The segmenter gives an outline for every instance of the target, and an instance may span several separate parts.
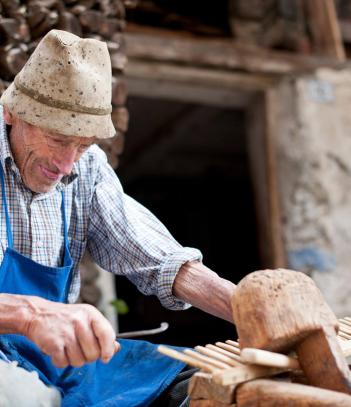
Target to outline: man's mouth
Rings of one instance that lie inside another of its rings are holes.
[[[41,172],[48,178],[53,181],[57,181],[62,177],[61,174],[54,172],[45,167],[44,168],[41,164],[40,166]]]

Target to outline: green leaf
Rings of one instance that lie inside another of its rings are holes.
[[[114,299],[116,300],[112,300],[110,303],[115,309],[118,314],[123,315],[127,314],[129,312],[129,308],[127,304],[124,300],[120,299]]]

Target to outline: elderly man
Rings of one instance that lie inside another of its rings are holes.
[[[54,30],[44,37],[25,66],[1,97],[0,126],[0,172],[2,196],[1,226],[0,315],[0,343],[1,369],[9,368],[15,377],[23,378],[27,372],[37,371],[40,381],[34,375],[32,386],[44,384],[58,388],[65,406],[115,405],[120,406],[149,406],[168,388],[185,365],[158,354],[154,345],[141,341],[115,341],[115,334],[107,319],[93,307],[74,303],[78,296],[80,284],[78,266],[86,248],[97,263],[110,272],[127,276],[145,295],[157,295],[164,306],[176,310],[186,309],[190,304],[214,315],[231,320],[230,297],[235,286],[201,264],[201,254],[196,250],[180,246],[150,212],[125,194],[113,170],[108,164],[104,153],[94,144],[97,140],[114,136],[115,131],[111,121],[111,67],[106,44],[92,39],[82,39],[67,32]],[[52,405],[58,405],[57,393],[53,392],[45,395]],[[40,405],[39,401],[31,403],[29,394],[24,405]]]

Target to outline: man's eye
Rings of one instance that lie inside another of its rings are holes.
[[[49,141],[48,142],[52,144],[62,144],[63,142],[63,141],[59,139],[55,139],[51,138],[47,140]]]

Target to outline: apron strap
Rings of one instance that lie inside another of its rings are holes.
[[[6,193],[5,186],[4,171],[2,166],[0,163],[0,173],[2,192],[2,199],[6,222],[6,228],[8,244],[8,247],[12,249],[13,247],[13,238],[10,221]],[[64,257],[68,256],[67,255],[69,244],[67,223],[65,209],[65,195],[63,189],[61,193],[62,197],[61,210],[63,220],[64,232],[64,239],[65,253]]]
[[[13,247],[13,238],[12,233],[9,216],[7,203],[5,186],[4,171],[2,166],[0,163],[0,171],[1,177],[0,175],[1,180],[2,192],[2,200],[5,213],[6,223],[6,230],[8,243],[8,247],[12,249]]]
[[[63,189],[61,192],[62,197],[61,210],[63,222],[64,230],[64,250],[63,263],[62,265],[69,268],[70,269],[65,291],[65,300],[67,303],[71,285],[73,274],[72,276],[73,266],[73,262],[69,249],[68,227],[65,208],[65,194]]]
[[[63,189],[61,193],[62,198],[61,209],[64,231],[64,264],[66,265],[70,262],[72,261],[71,258],[69,251],[69,247],[68,228],[65,207],[65,194]]]
[[[65,207],[65,194],[63,189],[61,192],[62,199],[61,206],[61,210],[63,222],[64,230],[64,243],[65,245],[68,244],[68,231],[66,218]]]

